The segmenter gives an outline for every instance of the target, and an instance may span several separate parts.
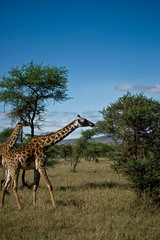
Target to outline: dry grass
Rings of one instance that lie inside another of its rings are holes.
[[[32,189],[23,188],[19,188],[19,195],[23,210],[19,211],[17,208],[15,199],[11,189],[9,195],[6,196],[4,209],[0,210],[0,239],[5,240],[12,239],[17,240],[21,239],[30,240],[52,239],[79,240],[87,239],[98,240],[104,239],[109,240],[160,240],[159,219],[160,215],[158,211],[147,208],[144,204],[137,202],[135,193],[131,189],[128,183],[124,178],[120,178],[110,169],[109,164],[106,160],[102,159],[100,163],[88,162],[81,162],[78,166],[76,173],[71,173],[70,162],[61,162],[54,167],[47,170],[50,179],[53,185],[57,209],[52,208],[48,190],[42,179],[37,194],[37,207],[33,211],[32,202]],[[33,182],[33,171],[26,172],[27,181]],[[21,185],[20,177],[19,185]]]

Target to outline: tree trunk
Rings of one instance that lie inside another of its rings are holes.
[[[76,157],[75,159],[75,163],[73,167],[73,172],[75,172],[76,168],[78,163],[79,157]]]
[[[20,141],[22,144],[23,138],[23,127],[21,127],[20,134]]]
[[[31,137],[34,137],[34,125],[35,124],[31,123]]]

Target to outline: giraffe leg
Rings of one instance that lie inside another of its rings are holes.
[[[22,175],[22,180],[23,188],[24,186],[28,187],[29,186],[25,181],[25,170],[23,170]]]
[[[5,177],[5,166],[4,165],[2,166],[3,170],[3,180]]]
[[[9,172],[7,165],[6,163],[5,168],[6,178],[8,176]],[[11,180],[7,186],[6,191],[8,191],[10,187],[11,185],[12,187],[12,178]],[[4,181],[5,183],[5,178]]]
[[[4,160],[2,163],[3,177],[3,179],[1,181],[1,190],[2,188],[5,183],[5,178],[7,177],[8,169],[6,164]]]
[[[52,203],[52,204],[55,208],[56,206],[53,195],[51,182],[50,181],[48,178],[46,171],[44,167],[40,167],[39,169],[38,167],[38,170],[42,177],[46,183],[49,190]]]
[[[39,184],[40,178],[40,173],[36,170],[34,170],[34,180],[33,195],[33,205],[35,209],[36,203],[36,194],[37,188]]]
[[[1,206],[3,209],[4,203],[5,193],[7,188],[10,183],[11,179],[11,175],[8,173],[7,177],[4,182],[3,185],[2,189],[1,202]]]
[[[2,179],[1,182],[1,190],[2,188],[5,183],[5,179]]]
[[[17,205],[19,210],[21,210],[21,207],[18,195],[17,191],[18,181],[19,172],[18,172],[14,175],[13,180],[13,191],[16,199]]]

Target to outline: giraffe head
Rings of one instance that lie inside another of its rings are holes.
[[[89,127],[87,126],[94,127],[95,125],[95,124],[88,120],[84,118],[83,118],[79,115],[77,115],[79,119],[77,120],[78,122],[78,127]]]
[[[25,126],[30,126],[32,125],[21,117],[21,119],[18,123],[18,125]]]

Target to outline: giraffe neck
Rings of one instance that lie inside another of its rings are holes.
[[[79,127],[78,122],[79,121],[75,120],[74,121],[63,128],[59,130],[56,132],[52,133],[48,135],[46,135],[46,138],[44,143],[44,147],[47,148],[61,141],[62,140],[71,133],[77,128]]]
[[[17,141],[19,136],[20,130],[22,127],[22,125],[21,124],[17,124],[10,137],[3,143],[6,147],[7,149],[6,150],[8,151],[15,145]]]

